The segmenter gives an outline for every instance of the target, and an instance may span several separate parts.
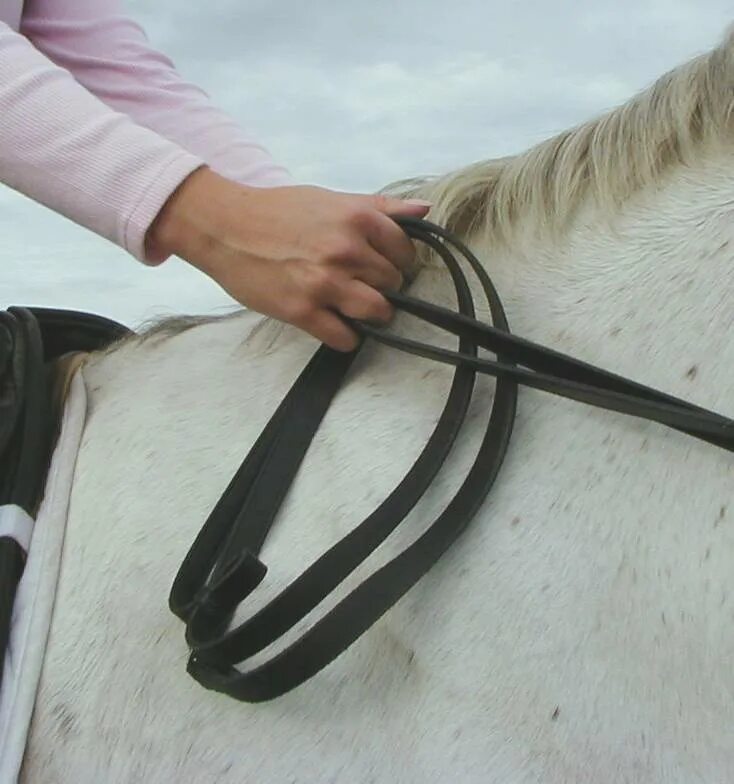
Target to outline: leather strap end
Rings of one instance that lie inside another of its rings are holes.
[[[224,634],[238,605],[259,585],[267,572],[267,566],[249,551],[241,551],[222,572],[198,591],[194,599],[187,630],[187,639],[192,649],[201,646]]]

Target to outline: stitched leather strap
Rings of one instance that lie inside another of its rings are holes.
[[[492,485],[509,442],[516,401],[516,383],[500,378],[493,409],[476,463],[454,498],[428,531],[391,562],[379,569],[286,649],[263,664],[244,673],[233,666],[263,650],[312,610],[386,539],[418,501],[439,470],[458,435],[471,398],[475,375],[471,368],[457,368],[447,402],[434,431],[413,467],[388,497],[368,518],[312,564],[276,598],[239,627],[226,631],[236,605],[257,586],[267,570],[256,556],[316,429],[355,355],[341,355],[322,347],[314,356],[266,427],[194,543],[174,583],[169,602],[172,610],[187,623],[187,640],[192,649],[188,670],[201,684],[239,699],[255,702],[274,698],[305,681],[339,655],[424,575],[467,524]],[[432,245],[450,270],[461,312],[472,318],[474,313],[470,292],[459,264],[445,246],[427,234],[422,239]],[[482,283],[496,325],[508,329],[499,297],[478,261],[469,259]],[[476,356],[476,346],[469,337],[460,338],[460,351]],[[278,472],[277,488],[272,477]]]
[[[257,556],[312,438],[354,357],[320,348],[286,396],[213,511],[183,562],[169,596],[170,609],[187,623],[186,638],[191,650],[188,672],[203,685],[241,700],[256,702],[275,698],[305,681],[338,656],[429,570],[471,520],[492,486],[508,446],[514,419],[518,383],[600,407],[659,422],[729,450],[734,449],[734,423],[726,418],[510,334],[501,302],[487,273],[469,250],[441,227],[411,218],[398,220],[408,235],[431,246],[447,265],[457,291],[460,314],[401,294],[386,295],[396,307],[453,333],[460,339],[458,352],[418,343],[369,325],[352,322],[362,334],[405,352],[454,365],[457,369],[444,411],[424,450],[406,476],[377,510],[311,565],[267,605],[235,629],[228,629],[236,606],[257,587],[267,569]],[[404,551],[374,573],[288,647],[264,663],[243,672],[235,667],[266,648],[312,611],[335,588],[398,526],[432,481],[456,439],[468,407],[476,371],[498,377],[490,419],[477,457],[459,491],[429,529]],[[492,314],[493,326],[476,321],[466,280],[448,245],[458,249],[478,277]],[[496,361],[477,357],[478,345],[496,353]]]

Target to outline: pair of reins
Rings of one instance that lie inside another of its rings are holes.
[[[169,598],[170,609],[185,622],[190,653],[188,671],[203,685],[244,701],[257,702],[283,695],[331,663],[418,581],[468,526],[493,485],[509,445],[520,384],[605,409],[652,420],[734,452],[734,421],[511,334],[502,304],[487,272],[467,247],[444,229],[421,219],[397,220],[408,236],[429,246],[446,265],[456,291],[458,313],[399,293],[385,294],[395,307],[458,336],[458,351],[423,344],[367,324],[351,322],[362,335],[398,350],[455,366],[453,381],[438,422],[413,466],[376,510],[302,572],[271,601],[238,626],[230,628],[236,607],[261,583],[267,568],[257,557],[314,436],[359,351],[343,354],[323,346],[314,354],[266,426],[207,519],[176,576]],[[33,516],[38,506],[59,421],[51,412],[49,368],[53,359],[71,350],[94,351],[129,333],[121,324],[90,314],[42,308],[13,308],[0,313],[0,514]],[[444,463],[460,432],[471,400],[477,372],[497,377],[490,416],[476,457],[460,487],[439,516],[408,547],[370,575],[288,645],[263,662],[241,672],[237,666],[266,650],[304,620],[395,530],[421,498]],[[27,544],[12,535],[0,535],[0,653],[6,651],[15,594],[25,561]],[[468,283],[454,252],[463,257],[479,280],[491,314],[492,326],[477,320]],[[497,359],[479,356],[479,347],[493,352]]]
[[[500,299],[485,269],[466,246],[441,227],[420,219],[397,220],[410,238],[427,244],[445,262],[456,290],[458,313],[399,293],[386,294],[396,308],[455,334],[459,339],[458,352],[423,344],[366,324],[352,322],[360,334],[407,353],[454,365],[456,369],[444,409],[422,452],[404,478],[374,512],[309,566],[272,600],[235,628],[230,627],[236,608],[260,583],[268,569],[257,557],[313,437],[358,352],[342,354],[323,347],[317,351],[273,415],[199,533],[176,576],[169,599],[170,609],[186,623],[186,640],[191,650],[187,671],[202,685],[243,701],[258,702],[278,697],[304,682],[336,658],[393,605],[430,569],[467,526],[493,486],[510,442],[520,384],[613,411],[652,420],[734,452],[734,421],[511,334]],[[471,400],[477,372],[497,377],[491,411],[478,453],[461,486],[440,515],[413,543],[368,577],[298,637],[262,663],[242,671],[237,666],[263,652],[299,624],[391,534],[420,499],[443,464],[459,434]],[[470,287],[452,249],[463,257],[478,279],[489,307],[492,326],[476,320]],[[478,356],[480,346],[496,354],[496,360]]]

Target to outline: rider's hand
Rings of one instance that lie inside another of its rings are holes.
[[[414,245],[389,216],[425,216],[430,206],[425,202],[407,201],[376,195],[347,194],[309,186],[258,188],[242,186],[203,167],[190,175],[171,197],[148,232],[147,247],[156,254],[176,254],[213,278],[233,297],[246,306],[299,327],[337,350],[351,350],[357,345],[357,336],[338,314],[361,320],[387,322],[392,316],[392,309],[380,290],[397,290],[414,260]]]

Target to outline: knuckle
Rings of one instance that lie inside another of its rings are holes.
[[[403,275],[399,269],[392,265],[384,265],[379,271],[375,287],[380,290],[387,290],[392,291],[401,289],[403,281]]]
[[[353,303],[349,309],[349,315],[359,320],[382,322],[390,321],[392,314],[392,307],[387,300],[375,291],[372,295],[362,297]]]
[[[401,250],[402,256],[406,266],[411,266],[415,262],[416,254],[416,249],[414,243],[406,237]]]
[[[372,202],[375,209],[381,212],[387,212],[390,204],[390,199],[383,194],[377,193],[372,196]]]
[[[376,322],[385,323],[389,322],[393,316],[393,309],[391,305],[384,300],[380,302],[373,304],[368,314],[365,318]]]
[[[403,269],[412,265],[415,254],[415,248],[412,242],[404,235],[394,235],[390,250],[390,259],[399,269]]]
[[[288,322],[297,325],[303,325],[309,323],[312,319],[316,311],[314,305],[306,299],[300,298],[287,303],[284,308],[284,319]]]
[[[347,217],[347,225],[361,234],[365,234],[373,228],[375,220],[374,212],[369,208],[363,205],[354,208]]]
[[[314,336],[334,349],[341,351],[350,351],[354,349],[359,341],[358,336],[344,324],[338,321],[327,324],[321,324],[318,329],[311,331]]]
[[[316,301],[320,301],[327,298],[333,286],[331,276],[328,270],[320,267],[315,267],[310,272],[305,282],[304,289],[309,298]]]
[[[403,283],[403,275],[400,270],[392,267],[392,271],[389,277],[390,279],[388,282],[388,288],[394,289],[396,290],[400,289]]]
[[[334,240],[328,245],[324,253],[325,260],[329,263],[343,263],[352,261],[359,256],[359,247],[357,243],[350,238],[344,238],[343,237]]]
[[[352,350],[357,347],[359,340],[355,335],[345,333],[341,334],[334,336],[334,337],[330,345],[337,350],[347,352]]]

